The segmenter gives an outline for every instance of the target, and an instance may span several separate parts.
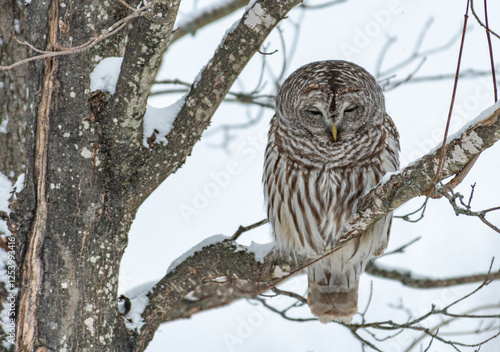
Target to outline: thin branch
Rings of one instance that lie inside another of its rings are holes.
[[[398,253],[404,253],[406,248],[407,248],[421,239],[421,236],[420,236],[418,237],[417,237],[405,244],[391,251],[387,252],[386,252],[378,257],[379,258],[390,255]]]
[[[380,81],[380,84],[386,92],[404,84],[413,84],[418,83],[438,81],[450,79],[454,79],[456,75],[455,73],[448,73],[446,74],[442,74],[419,76],[412,76],[411,79],[406,78],[395,80],[391,80],[392,77],[387,78]],[[474,78],[482,76],[487,76],[491,75],[491,71],[484,71],[471,69],[467,69],[462,71],[459,76],[460,79],[467,79]]]
[[[251,230],[261,226],[269,222],[268,221],[267,219],[263,219],[263,220],[257,222],[253,224],[246,226],[244,226],[240,225],[236,232],[232,235],[231,240],[235,241],[237,239],[244,233]]]
[[[374,350],[380,352],[384,352],[381,350],[372,343],[369,341],[360,336],[357,332],[357,329],[350,329],[351,333],[363,344],[369,347]]]
[[[233,0],[231,1],[223,1],[218,4],[214,5],[211,4],[206,10],[196,11],[196,14],[184,16],[188,19],[183,21],[182,21],[172,35],[171,40],[171,44],[188,34],[194,35],[199,29],[217,21],[222,18],[227,16],[248,4],[249,0]]]
[[[500,35],[490,29],[489,26],[485,25],[480,19],[477,14],[474,8],[474,4],[473,0],[470,0],[471,6],[471,11],[478,23],[483,27],[490,33],[491,33],[495,36],[500,39]]]
[[[494,96],[495,102],[498,100],[497,95],[497,87],[496,80],[495,69],[491,39],[489,26],[488,22],[487,1],[488,0],[484,0],[484,9],[485,15],[486,33],[488,45],[490,61],[491,69],[492,81],[493,79]]]
[[[290,297],[296,299],[297,301],[302,303],[305,304],[307,303],[307,299],[300,295],[296,293],[289,291],[282,290],[277,288],[278,287],[274,287],[273,289],[272,287],[272,291],[278,295],[282,295]]]
[[[273,307],[268,303],[266,299],[260,298],[252,298],[255,300],[259,302],[266,308],[275,313],[279,315],[283,318],[290,321],[299,322],[303,322],[318,321],[317,317],[311,318],[297,318],[291,317],[286,314],[286,311],[280,311],[280,310]]]
[[[133,19],[143,15],[143,12],[149,9],[154,5],[150,3],[138,9],[133,13],[126,17],[116,22],[100,35],[90,39],[85,43],[81,45],[69,48],[59,48],[59,51],[48,51],[40,50],[25,41],[21,42],[14,37],[19,43],[28,47],[34,51],[42,54],[24,59],[7,66],[0,66],[0,71],[9,70],[21,65],[37,60],[46,58],[66,55],[70,55],[87,51],[94,47],[98,43],[112,36],[121,30]]]
[[[443,308],[442,311],[448,315],[448,309],[453,306],[473,295],[477,293],[479,291],[484,287],[490,284],[493,280],[493,279],[491,275],[491,271],[493,266],[494,260],[494,258],[492,258],[488,272],[488,276],[484,279],[480,286],[479,286],[468,294],[456,300]],[[497,276],[500,272],[500,270],[497,274]],[[457,316],[455,315],[449,315],[452,316]]]
[[[486,214],[495,211],[500,210],[500,207],[496,207],[480,211],[472,211],[470,207],[470,200],[468,204],[463,203],[463,197],[460,193],[456,193],[448,187],[442,187],[437,191],[446,198],[447,198],[454,210],[456,215],[465,215],[470,216],[477,217],[485,224],[493,230],[500,234],[500,228],[496,226],[490,222],[486,219]],[[461,203],[457,205],[457,199]]]
[[[461,41],[460,46],[455,78],[452,95],[449,112],[445,129],[441,151],[436,173],[434,183],[437,183],[439,179],[443,165],[446,152],[446,142],[448,135],[449,129],[456,93],[458,82],[461,61],[466,32],[469,7],[469,0],[468,0],[464,17],[463,29]]]
[[[299,6],[305,9],[318,10],[320,10],[331,6],[340,4],[345,2],[348,0],[332,0],[320,4],[310,5],[307,3],[303,3]]]
[[[431,49],[423,51],[419,51],[423,42],[428,32],[433,21],[431,17],[423,27],[415,44],[411,54],[406,58],[384,71],[381,71],[382,63],[390,47],[395,41],[395,37],[389,37],[388,42],[384,46],[379,55],[377,62],[378,71],[376,71],[377,75],[374,77],[380,78],[385,76],[389,76],[393,73],[413,63],[414,61],[445,50],[451,47],[455,42],[459,36],[459,32],[456,36],[451,37],[449,41],[441,45]]]
[[[500,280],[500,272],[494,273],[488,273],[462,276],[440,279],[427,277],[404,270],[392,268],[385,268],[376,264],[376,261],[368,264],[366,268],[366,273],[378,277],[397,281],[404,285],[404,286],[421,289],[429,289],[443,287],[448,287],[479,282],[483,282],[486,280]]]
[[[423,219],[429,198],[430,197],[426,197],[424,202],[423,203],[419,208],[412,212],[408,213],[404,215],[394,215],[394,218],[398,218],[403,219],[403,220],[408,222],[415,223]],[[419,212],[421,212],[419,217],[416,219],[412,220],[409,216],[414,215]]]

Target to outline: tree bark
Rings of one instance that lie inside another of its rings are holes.
[[[13,182],[23,173],[23,165],[25,164],[24,153],[26,116],[28,108],[27,93],[26,89],[28,78],[27,70],[18,67],[9,72],[0,71],[0,148],[1,152],[0,163],[0,171]],[[22,3],[1,0],[0,5],[2,10],[0,14],[0,66],[6,66],[26,58],[27,54],[26,48],[19,45],[15,39],[23,40],[25,32],[25,18]]]

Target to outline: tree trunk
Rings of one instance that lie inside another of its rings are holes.
[[[30,63],[29,70],[30,115],[27,122],[27,143],[26,186],[14,208],[12,228],[20,244],[19,260],[20,276],[17,323],[17,343],[19,351],[76,351],[105,350],[107,345],[125,351],[118,343],[127,345],[127,332],[116,308],[118,271],[133,213],[126,213],[120,200],[110,192],[111,177],[106,145],[103,139],[103,124],[95,120],[89,100],[89,75],[98,57],[95,51],[68,56],[52,57]],[[34,2],[28,6],[27,41],[37,48],[52,51],[83,44],[109,22],[100,20],[85,2],[72,2],[71,6],[64,6],[56,1]],[[114,12],[98,4],[103,13]],[[28,217],[25,209],[33,209]]]

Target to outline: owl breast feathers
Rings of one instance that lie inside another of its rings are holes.
[[[271,225],[277,246],[283,255],[314,257],[334,248],[342,231],[355,211],[358,200],[388,172],[397,171],[399,164],[399,137],[393,122],[386,112],[382,89],[370,74],[360,66],[344,61],[322,61],[308,64],[298,69],[286,80],[278,93],[276,103],[276,113],[272,120],[266,152],[263,179],[268,218]],[[357,311],[357,302],[359,277],[369,260],[383,253],[388,243],[392,214],[388,214],[367,230],[359,237],[327,257],[308,267],[308,279],[309,287],[307,300],[312,312],[324,323],[334,320],[349,321]]]

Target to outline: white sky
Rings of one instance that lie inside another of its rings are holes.
[[[219,108],[210,127],[182,168],[164,182],[141,207],[132,228],[120,275],[120,291],[124,292],[146,282],[160,279],[175,258],[206,238],[215,234],[232,235],[240,225],[248,225],[265,218],[261,186],[262,165],[268,124],[273,112],[267,108],[258,123],[250,128],[238,131],[226,150],[214,146],[223,140],[216,129],[222,125],[243,123],[259,114],[259,108],[246,109],[227,102]],[[288,58],[287,75],[307,62],[328,59],[346,59],[361,65],[373,74],[380,51],[390,36],[398,39],[388,52],[382,70],[386,69],[409,56],[422,29],[430,18],[434,20],[422,45],[423,51],[441,46],[461,30],[465,6],[465,1],[372,1],[352,0],[337,6],[306,13],[300,32],[295,56]],[[361,351],[360,344],[343,328],[335,324],[322,325],[318,322],[299,323],[286,321],[258,305],[241,301],[230,306],[195,315],[192,319],[162,325],[147,351],[298,351]],[[456,217],[446,200],[430,200],[424,220],[415,224],[394,220],[389,251],[421,235],[421,240],[409,248],[406,253],[382,258],[380,263],[436,277],[444,277],[487,271],[493,255],[500,261],[500,236],[474,218]],[[446,80],[404,86],[386,93],[386,107],[400,131],[403,165],[421,156],[440,142],[448,111],[453,81]],[[372,303],[367,315],[368,320],[406,320],[405,313],[388,306],[402,304],[411,308],[414,316],[427,312],[433,304],[443,306],[472,290],[476,285],[459,286],[443,290],[414,290],[403,288],[399,283],[363,275],[360,290],[359,305],[362,310],[367,303],[371,281],[374,289]],[[240,12],[175,43],[164,59],[159,77],[192,81],[210,57],[227,29],[241,16]],[[471,183],[477,182],[472,206],[477,210],[500,205],[500,189],[498,185],[500,144],[484,153],[458,190],[468,197]],[[451,134],[493,103],[490,77],[476,80],[464,79],[459,82]],[[488,70],[489,65],[484,32],[471,15],[461,69]],[[457,40],[447,51],[428,57],[417,76],[455,72],[459,42]],[[232,89],[238,91],[254,89],[263,57],[257,54]],[[457,313],[481,304],[498,301],[500,285],[496,283],[458,307]],[[276,30],[266,42],[268,52],[278,49],[278,53],[265,58],[276,76],[280,70],[284,54]],[[394,339],[376,344],[385,351],[401,351],[412,342],[411,336],[403,334]],[[294,33],[293,25],[303,14],[296,8],[281,26],[289,51]],[[240,243],[270,242],[269,226],[242,235]],[[162,107],[175,103],[180,94],[151,98],[150,105]],[[303,294],[307,286],[303,276],[288,282],[284,287]],[[500,12],[500,4],[489,1],[490,25],[500,31],[500,25],[493,15]],[[404,214],[419,207],[424,199],[416,199],[399,208],[395,214]],[[199,212],[186,219],[182,212],[183,207],[196,205]],[[481,352],[500,350],[500,340],[482,347]],[[192,1],[183,1],[180,18],[192,10]],[[450,347],[435,342],[431,351],[450,351]],[[416,67],[416,63],[398,73],[397,78],[403,78]],[[271,302],[281,307],[290,303],[286,298],[276,298]],[[266,92],[273,91],[271,76],[266,74]],[[306,317],[311,316],[306,306],[295,314]],[[489,217],[493,223],[500,224],[500,213]],[[493,39],[495,54],[500,55],[498,39]],[[475,327],[470,325],[455,325],[455,331]],[[350,54],[344,48],[357,48],[357,52]],[[201,8],[208,2],[198,1]],[[429,326],[439,323],[435,318]],[[477,341],[474,337],[465,341]]]

